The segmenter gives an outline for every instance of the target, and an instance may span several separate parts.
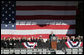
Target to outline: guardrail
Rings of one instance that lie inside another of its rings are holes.
[[[59,51],[60,50],[55,50],[51,49],[53,50],[49,49],[51,50],[47,49],[26,49],[20,48],[22,49],[18,48],[20,49],[13,48],[15,49],[1,49],[1,54],[62,54],[62,52],[65,54],[83,54],[83,48],[66,48],[65,50],[61,50]]]
[[[66,54],[83,54],[83,47],[81,48],[66,48],[65,53]]]
[[[52,54],[50,53],[54,51],[50,51],[49,49],[1,49],[1,54]]]

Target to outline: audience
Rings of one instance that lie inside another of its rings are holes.
[[[74,42],[76,42],[77,41],[75,37],[76,36],[71,36],[71,39],[70,40]]]
[[[33,38],[29,38],[23,37],[24,38],[17,37],[19,38],[12,37],[14,38],[6,37],[8,38],[3,37],[1,40],[1,48],[22,48],[24,47],[20,45],[24,42],[37,42],[37,47],[35,48],[49,48],[50,44],[49,43],[49,38],[46,42],[45,44],[42,38],[42,36],[40,36],[36,38],[33,36],[31,37]],[[83,41],[83,36],[78,37],[72,36],[71,37],[67,36],[66,37],[60,38],[58,36],[57,43],[57,48],[60,49],[64,48],[65,50],[66,47],[65,42],[68,41],[73,41],[74,42],[79,41],[77,42]]]
[[[7,48],[7,41],[5,37],[4,36],[1,40],[1,47],[3,48]]]

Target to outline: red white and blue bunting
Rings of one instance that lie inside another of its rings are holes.
[[[69,41],[65,42],[65,43],[68,48],[78,48],[83,46],[83,42],[78,42]]]
[[[22,45],[26,48],[35,48],[37,46],[37,42],[23,42]]]

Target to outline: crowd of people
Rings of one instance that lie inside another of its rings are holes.
[[[28,38],[24,37],[22,38],[18,38],[12,37],[14,38],[6,37],[8,38],[3,37],[1,40],[1,48],[23,48],[23,45],[22,47],[21,43],[26,42],[37,42],[37,47],[35,48],[48,48],[52,45],[50,45],[50,40],[48,38],[46,42],[44,42],[42,38],[43,37],[39,37],[35,38],[36,37]],[[57,37],[57,49],[67,48],[66,47],[65,42],[68,41],[73,41],[74,42],[79,41],[83,42],[83,36],[79,37],[72,36],[70,37],[69,36],[61,38]]]

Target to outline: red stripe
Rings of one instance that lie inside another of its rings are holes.
[[[68,48],[70,48],[70,47],[66,41],[65,43]]]
[[[74,44],[76,44],[76,42],[71,42]]]
[[[76,10],[78,8],[75,6],[16,6],[16,10]]]
[[[83,47],[83,43],[82,41],[80,47]]]
[[[27,48],[24,44],[23,42],[22,45],[26,48]]]
[[[75,25],[16,25],[16,29],[19,30],[27,30],[40,29],[75,29]]]
[[[35,43],[34,48],[37,46]]]
[[[1,34],[1,38],[6,37],[7,38],[8,37],[13,38],[14,37],[19,38],[17,37],[23,38],[21,37],[31,38],[33,36],[37,38],[38,37],[41,35],[43,39],[47,38],[48,39],[49,38],[49,34],[42,34],[30,35],[14,35],[10,34],[12,35],[5,34]],[[71,34],[73,35],[69,34],[71,35],[67,34],[64,35],[60,34],[62,35],[56,34],[55,35],[60,38],[68,36],[75,36],[75,34]]]
[[[74,14],[73,16],[71,15],[67,16],[69,15],[65,16],[67,15],[64,16],[60,15],[54,16],[56,15],[32,15],[30,16],[16,16],[16,20],[34,20],[39,19],[43,19],[56,20],[70,20],[75,19],[75,18]]]

